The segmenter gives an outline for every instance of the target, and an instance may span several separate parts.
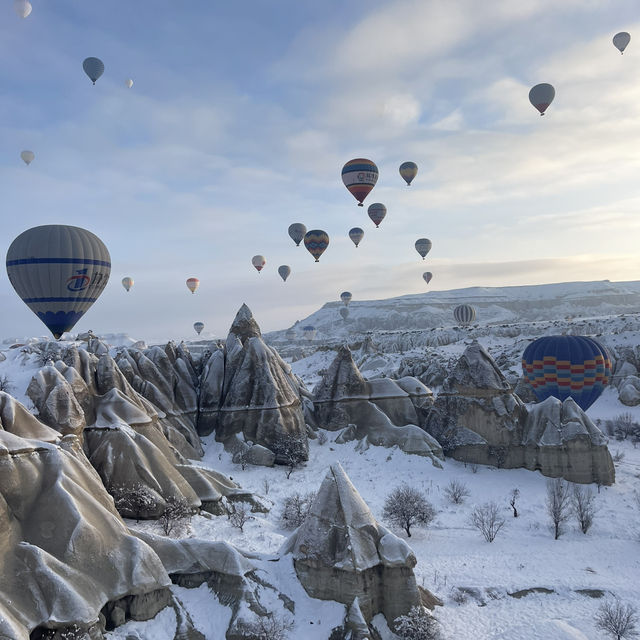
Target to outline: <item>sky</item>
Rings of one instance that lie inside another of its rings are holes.
[[[100,298],[75,327],[76,331],[121,332],[150,341],[194,336],[193,322],[204,321],[206,335],[225,336],[239,305],[247,303],[264,331],[286,328],[349,289],[355,301],[472,286],[497,286],[583,280],[638,280],[640,225],[640,8],[636,0],[368,0],[278,1],[148,0],[100,2],[32,0],[33,12],[26,20],[16,17],[10,0],[0,8],[0,243],[3,256],[17,234],[40,224],[67,224],[86,228],[104,240],[112,259],[111,280]],[[4,272],[0,277],[0,339],[45,334],[44,326],[15,294]],[[341,166],[356,157],[371,158],[379,168],[379,182],[360,208],[341,182]],[[319,263],[286,235],[292,222],[327,231],[331,243]],[[542,118],[528,101],[528,89],[541,82],[553,83],[557,97]],[[90,55],[103,59],[106,70],[94,87],[82,70],[82,60]],[[378,230],[367,217],[366,205],[382,201],[389,211]],[[411,187],[404,185],[397,168],[407,159],[416,162],[420,170]],[[623,57],[610,43],[614,33],[624,30],[633,38]],[[433,248],[424,263],[412,246],[419,236],[432,239]],[[366,230],[357,250],[346,234],[355,225]],[[256,253],[266,256],[265,270],[257,274],[250,261]],[[187,277],[199,277],[200,289],[192,296],[184,284]],[[276,273],[279,265],[290,265],[293,272],[285,284]],[[28,168],[20,159],[23,148],[37,155]],[[120,285],[125,275],[136,280],[129,294]],[[428,288],[421,277],[427,269],[435,275]]]

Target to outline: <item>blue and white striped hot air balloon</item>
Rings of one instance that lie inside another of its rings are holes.
[[[21,298],[49,329],[56,339],[73,327],[98,298],[107,284],[111,268],[110,255],[105,245],[96,235],[82,228],[64,225],[44,225],[29,229],[18,236],[9,247],[6,259],[7,274],[12,285]]]
[[[348,236],[354,242],[356,249],[362,240],[364,236],[364,229],[357,227],[350,229]]]

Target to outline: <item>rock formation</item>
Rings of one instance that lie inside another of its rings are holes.
[[[539,471],[548,477],[562,477],[572,482],[612,484],[615,478],[613,463],[603,435],[583,411],[570,398],[562,402],[553,398],[536,405],[525,405],[515,393],[490,356],[482,346],[475,341],[465,351],[445,381],[443,387],[425,421],[425,428],[441,443],[446,454],[463,461],[507,468],[525,468]]]
[[[378,523],[340,465],[336,462],[330,468],[303,523],[283,546],[282,554],[292,554],[297,575],[308,594],[314,598],[341,602],[351,609],[348,617],[354,627],[358,627],[358,616],[353,601],[367,623],[378,613],[383,613],[390,624],[399,616],[407,613],[410,608],[420,603],[420,595],[413,571],[417,559],[407,544]]]
[[[224,347],[214,351],[205,366],[202,377],[198,426],[199,433],[205,435],[213,431],[217,440],[233,448],[239,436],[244,440],[273,450],[277,442],[286,436],[300,437],[306,446],[306,428],[300,393],[300,383],[276,351],[263,342],[260,330],[247,305],[242,305],[232,325]]]
[[[420,420],[418,413],[422,414],[429,409],[433,401],[431,392],[417,379],[408,377],[395,381],[389,378],[380,378],[368,381],[364,379],[357,367],[347,346],[342,346],[326,373],[314,389],[314,421],[317,426],[334,431],[343,430],[336,442],[358,439],[370,444],[389,447],[398,446],[405,452],[430,457],[434,464],[439,465],[438,459],[443,459],[441,447],[436,440],[418,426]]]

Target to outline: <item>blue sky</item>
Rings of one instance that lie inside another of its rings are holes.
[[[191,335],[193,321],[203,320],[207,332],[224,335],[238,307],[246,301],[264,330],[285,328],[348,288],[358,300],[424,292],[423,270],[433,271],[432,289],[604,279],[637,280],[640,196],[640,12],[636,0],[443,1],[223,2],[33,0],[33,14],[21,21],[6,1],[0,22],[0,167],[2,250],[25,228],[58,222],[85,227],[100,236],[110,250],[113,265],[110,285],[75,329],[117,332],[154,340]],[[378,185],[364,203],[385,202],[389,214],[377,230],[341,183],[340,167],[353,157],[371,157],[381,170]],[[0,280],[0,337],[45,334],[37,318],[21,303],[4,274]],[[328,231],[332,242],[319,263],[287,237],[287,226],[294,221]],[[556,100],[542,119],[528,102],[528,89],[541,81],[555,84]],[[106,72],[93,87],[80,66],[87,55],[102,58]],[[420,171],[411,188],[405,188],[396,168],[405,160],[416,161]],[[624,57],[614,49],[610,38],[621,29],[633,35]],[[424,263],[412,247],[417,237],[430,237],[434,247]],[[346,234],[353,225],[365,228],[365,238],[356,250]],[[264,254],[268,263],[260,275],[250,265],[254,254]],[[189,276],[200,277],[201,289],[192,297],[184,283]],[[276,273],[279,264],[290,264],[293,273],[285,285]],[[32,149],[37,157],[28,168],[19,159],[21,149]],[[119,284],[124,275],[136,279],[129,295]],[[128,91],[123,82],[130,76],[136,84]]]

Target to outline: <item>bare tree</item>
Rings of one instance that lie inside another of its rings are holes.
[[[595,514],[595,496],[592,490],[576,484],[573,488],[571,496],[571,502],[573,513],[577,519],[581,530],[585,535],[592,526]]]
[[[455,505],[463,503],[465,498],[469,496],[470,492],[466,484],[458,480],[452,480],[444,490],[446,497]]]
[[[114,505],[119,514],[124,517],[135,518],[138,523],[141,518],[148,517],[158,511],[158,496],[148,487],[139,481],[130,486],[122,484],[112,485],[108,488],[108,493],[114,498]]]
[[[285,498],[282,510],[280,516],[280,520],[281,526],[285,529],[294,529],[301,525],[308,513],[316,494],[313,492],[302,494],[297,492],[290,495]]]
[[[470,524],[479,530],[487,542],[491,543],[505,524],[505,519],[500,515],[498,506],[496,502],[491,501],[474,508],[470,516]]]
[[[607,601],[601,605],[595,617],[596,626],[612,637],[618,640],[633,638],[638,636],[637,628],[638,622],[638,618],[637,609],[630,604],[624,604],[616,599]]]
[[[271,449],[276,456],[276,461],[289,467],[286,474],[287,479],[289,478],[294,469],[307,459],[307,443],[306,436],[291,434],[286,434],[281,436],[278,440],[271,445]]]
[[[514,488],[510,493],[509,498],[509,504],[513,510],[513,514],[514,518],[518,518],[518,513],[516,505],[516,502],[520,496],[520,492],[518,488]]]
[[[192,514],[192,510],[186,499],[173,497],[165,498],[166,506],[165,510],[159,520],[163,531],[165,535],[169,536],[173,533],[178,531],[183,528]]]
[[[419,491],[405,484],[393,490],[386,498],[383,511],[383,517],[392,524],[403,528],[406,532],[408,537],[411,537],[410,527],[419,524],[428,526],[435,517],[436,513],[433,507]]]
[[[292,630],[294,625],[292,621],[276,615],[272,613],[270,615],[261,617],[256,621],[244,626],[245,635],[248,632],[251,638],[258,640],[286,640],[288,636],[288,632]]]
[[[243,528],[247,521],[253,518],[250,514],[250,510],[245,503],[235,503],[233,510],[229,515],[229,519],[232,525],[233,526],[240,529],[241,532],[243,532]]]
[[[553,525],[554,537],[556,540],[563,534],[563,525],[570,515],[570,494],[568,482],[560,478],[547,480],[547,493],[546,504],[548,513]]]
[[[413,606],[406,615],[400,616],[394,620],[395,632],[401,640],[441,640],[442,636],[439,624],[435,618],[431,615],[425,607],[421,606]]]

